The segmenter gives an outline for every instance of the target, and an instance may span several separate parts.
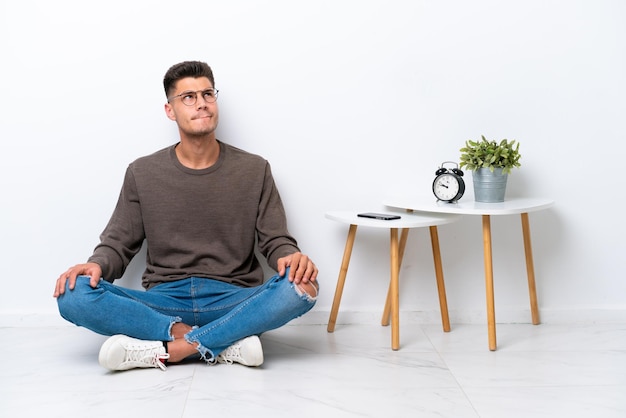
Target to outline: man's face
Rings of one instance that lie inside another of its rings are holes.
[[[165,110],[168,118],[176,122],[182,134],[191,137],[204,136],[213,134],[218,124],[219,115],[217,101],[211,103],[206,100],[202,92],[214,88],[207,77],[195,78],[190,77],[179,80],[176,84],[176,89],[170,97],[170,102],[165,104]],[[184,93],[189,93],[189,96],[196,96],[194,105],[187,105],[183,103]]]

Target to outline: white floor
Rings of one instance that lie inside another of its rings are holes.
[[[262,336],[265,355],[265,364],[258,368],[225,365],[209,366],[197,363],[170,366],[166,371],[147,369],[110,373],[98,366],[97,353],[104,338],[77,327],[1,328],[0,369],[0,417],[211,417],[454,417],[508,418],[517,417],[626,417],[626,324],[576,325],[498,325],[498,351],[490,352],[487,347],[486,325],[453,325],[451,333],[443,333],[439,325],[413,325],[405,323],[401,327],[401,349],[395,352],[390,349],[390,329],[375,325],[338,325],[334,334],[328,334],[324,325],[290,325]]]

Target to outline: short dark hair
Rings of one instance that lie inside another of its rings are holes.
[[[214,88],[215,86],[213,73],[209,65],[204,62],[196,61],[186,61],[176,64],[169,68],[164,77],[163,82],[165,93],[168,98],[175,88],[176,83],[181,79],[189,77],[198,78],[204,77],[208,78]]]

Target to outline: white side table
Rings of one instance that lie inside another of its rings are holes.
[[[392,213],[400,215],[402,219],[392,220],[380,220],[360,217],[356,214],[369,211],[366,210],[361,211],[334,211],[325,213],[326,218],[349,225],[349,230],[343,256],[327,330],[332,333],[335,328],[336,320],[358,226],[378,228],[388,228],[390,232],[390,263],[391,269],[389,290],[387,296],[383,317],[381,322],[383,326],[389,325],[389,317],[391,311],[392,337],[392,350],[399,350],[399,271],[408,235],[409,229],[414,228],[429,227],[437,282],[443,329],[447,332],[450,328],[438,237],[437,226],[453,222],[459,218],[454,215],[414,214],[406,212],[386,211],[384,213]],[[400,241],[398,237],[398,229],[402,229]]]
[[[512,198],[500,203],[483,203],[470,200],[453,203],[439,202],[433,197],[401,197],[397,198],[389,198],[383,203],[389,207],[400,208],[434,214],[478,215],[482,216],[484,251],[484,261],[487,307],[489,349],[495,351],[497,346],[496,337],[494,291],[493,286],[493,274],[491,228],[490,216],[511,215],[521,214],[521,219],[525,253],[532,319],[532,323],[536,325],[540,323],[537,300],[534,270],[528,213],[549,208],[554,204],[553,200],[542,198]]]

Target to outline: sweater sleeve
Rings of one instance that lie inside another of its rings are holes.
[[[277,271],[277,259],[299,251],[296,240],[288,233],[286,216],[281,198],[275,184],[269,163],[266,166],[262,193],[260,201],[257,222],[258,249],[267,260],[270,267]]]
[[[100,237],[100,241],[88,261],[101,265],[103,278],[111,283],[122,276],[126,268],[132,259],[141,249],[145,236],[138,193],[131,166],[126,171],[124,182],[116,206],[109,222]]]

